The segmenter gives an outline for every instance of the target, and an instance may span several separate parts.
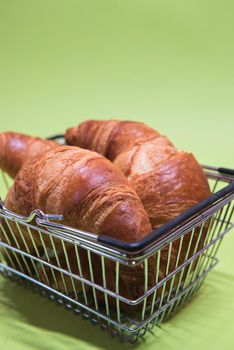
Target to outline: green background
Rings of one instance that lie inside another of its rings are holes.
[[[50,0],[32,1],[0,0],[0,131],[13,130],[44,136],[64,131],[68,127],[88,118],[117,118],[144,121],[170,137],[178,147],[193,152],[201,163],[234,168],[233,146],[234,122],[234,28],[233,21],[234,5],[233,0],[211,1],[124,0],[92,1]],[[105,333],[56,306],[22,288],[0,279],[0,349],[11,349],[117,349],[126,347]],[[202,349],[207,348],[232,350],[234,345],[233,321],[234,305],[234,280],[233,261],[234,236],[232,231],[224,241],[219,255],[221,263],[208,279],[195,300],[169,322],[165,323],[156,335],[147,335],[144,341],[139,345],[139,349]]]

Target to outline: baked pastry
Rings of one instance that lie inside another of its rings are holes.
[[[8,209],[24,216],[28,215],[35,209],[40,209],[46,213],[63,215],[64,219],[61,223],[81,230],[99,234],[104,234],[129,242],[135,242],[141,239],[151,232],[152,228],[147,215],[139,198],[134,190],[130,187],[126,178],[109,160],[94,152],[71,146],[58,146],[25,162],[21,169],[17,174],[13,185],[7,195],[5,204]],[[32,240],[26,228],[22,229],[23,235],[31,254],[46,257],[44,246],[53,253],[50,261],[59,268],[65,265],[65,269],[77,274],[77,263],[74,244],[64,243],[67,254],[67,260],[64,253],[64,246],[58,236],[53,238],[53,245],[49,235],[43,235],[43,241],[38,231],[32,230]],[[56,271],[56,282],[53,279],[53,275],[50,269],[38,267],[39,276],[42,281],[58,288],[62,288],[62,283],[56,286],[57,280],[62,282],[67,291],[71,292],[71,279],[66,275],[62,276]],[[83,278],[91,279],[86,250],[77,246],[80,256]],[[101,263],[100,256],[92,254],[94,279],[99,284],[102,280]],[[113,289],[115,285],[115,270],[112,261],[106,261],[108,287]],[[130,284],[125,290],[121,283],[121,291],[126,297],[135,298]],[[16,238],[21,249],[25,250],[24,243],[18,230],[13,227]],[[130,267],[125,273],[129,281],[135,278],[133,271]],[[152,271],[152,276],[148,278],[153,283],[155,270],[153,266],[148,270]],[[144,276],[144,269],[140,265],[137,269],[138,274]],[[78,282],[75,288],[78,292],[82,288]],[[99,301],[104,297],[100,294]],[[11,236],[12,245],[15,244]],[[143,282],[139,278],[139,283]]]
[[[74,145],[97,151],[112,161],[123,173],[128,179],[131,186],[135,189],[143,204],[145,209],[149,216],[153,228],[156,229],[174,218],[210,195],[210,191],[207,179],[200,165],[192,154],[176,149],[170,140],[156,131],[142,123],[129,121],[106,120],[102,121],[90,120],[82,123],[76,127],[70,128],[66,131],[65,136],[66,142],[71,145]],[[173,271],[179,247],[179,240],[173,242],[171,256],[171,267],[168,272]],[[180,256],[180,264],[184,261],[188,248],[190,237],[188,233],[184,238]],[[196,229],[188,258],[192,255],[200,231]],[[205,240],[208,223],[203,227],[203,233],[199,241],[198,250]],[[166,261],[167,257],[167,248],[160,257]]]
[[[5,204],[8,209],[25,216],[29,215],[33,210],[38,208],[47,213],[64,215],[64,224],[90,232],[100,234],[105,234],[129,242],[134,242],[142,238],[151,231],[151,226],[147,215],[139,198],[134,191],[129,185],[126,179],[121,172],[106,159],[97,153],[75,147],[67,146],[58,146],[26,162],[16,177],[13,186],[10,190],[6,198]],[[36,238],[37,243],[40,245],[40,240]]]
[[[48,140],[19,133],[15,132],[2,132],[0,135],[0,168],[7,173],[10,177],[14,178],[26,160],[34,157],[38,154],[40,154],[47,150],[59,146],[56,142]]]
[[[129,121],[107,120],[87,120],[76,127],[68,128],[65,134],[65,137],[67,144],[77,146],[95,151],[101,154],[112,161],[120,154],[140,142],[150,141],[161,136],[160,133],[142,123]],[[173,145],[165,136],[164,138],[165,144]]]
[[[65,137],[67,144],[74,145],[98,152],[112,161],[124,174],[141,199],[146,210],[150,218],[153,228],[158,228],[164,223],[174,218],[187,209],[209,196],[210,192],[207,179],[201,167],[192,154],[176,149],[167,137],[160,135],[160,133],[139,122],[109,120],[103,121],[90,120],[82,123],[77,127],[71,128],[66,131]]]
[[[0,169],[7,173],[10,177],[14,178],[25,162],[38,154],[42,154],[45,151],[58,146],[57,142],[46,140],[41,138],[10,131],[11,132],[4,132],[0,133]],[[11,233],[11,231],[18,232],[18,228],[14,222],[10,221],[6,222],[2,219],[1,221],[2,225],[1,239],[6,243],[16,248],[22,249],[29,253],[35,253],[35,250],[31,241],[27,230],[23,230],[25,235],[29,238],[26,242],[19,232],[17,242]],[[8,251],[7,254],[5,251],[5,258],[11,267],[19,268],[22,270],[26,269],[27,273],[35,274],[35,267],[29,259],[25,257],[23,258],[13,252]]]

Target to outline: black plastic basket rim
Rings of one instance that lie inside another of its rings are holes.
[[[219,200],[231,195],[234,194],[234,183],[232,183],[216,193],[212,194],[206,199],[197,204],[167,223],[155,230],[154,230],[141,240],[133,243],[129,243],[103,235],[98,236],[98,242],[127,252],[136,253],[149,246],[156,241],[163,237],[163,236],[179,226],[183,225],[186,221],[200,213],[202,211],[206,209]]]

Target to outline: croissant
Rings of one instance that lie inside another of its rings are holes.
[[[10,177],[15,178],[16,175],[26,161],[34,157],[38,154],[41,154],[45,151],[58,146],[56,142],[15,132],[2,132],[0,135],[0,169],[7,173]],[[2,233],[1,238],[4,242],[9,244],[17,248],[26,249],[28,253],[35,253],[35,250],[31,241],[32,240],[28,240],[26,247],[25,245],[23,237],[19,236],[17,243],[11,233],[11,231],[18,232],[17,225],[12,222],[7,223],[2,219]],[[24,263],[20,257],[8,252],[6,259],[13,267],[19,266],[19,265],[23,267]],[[29,261],[27,268],[28,272],[32,268],[31,264]],[[23,230],[27,233],[28,236],[27,231]]]
[[[58,145],[56,142],[48,140],[19,133],[13,132],[2,132],[0,135],[0,168],[7,173],[10,177],[14,178],[26,160],[32,158],[38,154],[40,154],[47,150],[57,146]]]
[[[186,210],[210,195],[210,191],[207,179],[200,165],[192,154],[183,151],[177,150],[169,139],[142,123],[127,121],[102,121],[90,120],[66,131],[65,138],[68,144],[74,145],[97,151],[111,160],[123,173],[128,179],[130,184],[136,191],[142,202],[151,222],[153,228],[157,229],[165,223],[173,219]],[[186,235],[184,239],[180,257],[180,264],[184,260],[188,247],[190,236]],[[173,243],[172,250],[172,259],[177,256],[179,242],[178,240]],[[196,244],[196,237],[198,237],[198,230],[196,230],[195,235],[189,256],[192,256],[192,249]],[[206,224],[200,242],[199,249],[203,243],[208,224]]]
[[[129,242],[134,242],[146,236],[152,229],[149,219],[137,194],[129,185],[127,179],[111,162],[97,153],[71,146],[58,146],[25,162],[21,169],[17,174],[13,185],[7,195],[5,204],[8,209],[24,216],[29,215],[33,210],[38,208],[47,213],[63,215],[64,219],[62,224],[97,234],[104,234]],[[64,243],[70,263],[68,267],[64,254],[64,248],[59,238],[53,237],[54,248],[49,235],[43,235],[43,242],[40,234],[32,229],[33,242],[25,228],[23,235],[30,253],[36,254],[40,257],[45,255],[44,246],[49,250],[56,250],[51,261],[59,267],[65,266],[66,270],[77,273],[77,265],[75,257],[75,249],[73,244]],[[92,254],[95,282],[102,284],[101,263],[100,259],[96,254]],[[90,279],[89,265],[85,249],[78,248],[82,265],[83,275],[86,279]],[[114,291],[115,285],[115,270],[111,261],[106,262],[108,286]],[[38,266],[37,271],[40,279],[46,283],[46,279],[52,286],[54,282],[49,269],[43,270]],[[124,295],[133,298],[137,297],[132,292],[131,286],[123,282],[120,283],[120,288]],[[59,281],[58,287],[62,288],[61,284],[65,283],[67,290],[71,291],[71,280],[66,276],[62,279],[60,274],[55,272]],[[21,249],[25,250],[24,242],[19,232],[15,229],[15,235]],[[130,282],[134,276],[133,271],[130,267],[125,273]],[[145,276],[143,267],[137,267],[138,274]],[[150,279],[152,285],[154,278],[154,270],[151,266],[152,273]],[[75,289],[79,290],[81,288],[78,283]],[[14,162],[13,154],[10,162]],[[35,245],[37,248],[35,253]]]
[[[75,127],[67,129],[65,136],[67,144],[77,146],[98,152],[112,161],[120,154],[124,151],[142,141],[150,141],[161,136],[160,133],[140,122],[110,120],[104,121],[88,120]],[[172,145],[172,144],[165,136],[164,139],[165,144]]]
[[[91,120],[81,123],[78,127],[67,129],[65,136],[67,143],[96,151],[113,161],[116,166],[127,176],[131,185],[135,189],[142,201],[154,228],[156,228],[168,221],[198,202],[207,197],[210,193],[208,182],[200,166],[192,154],[177,150],[173,145],[169,139],[142,123],[127,121],[99,121]]]
[[[138,197],[135,192],[129,185],[122,173],[105,158],[94,152],[69,146],[58,146],[25,163],[21,170],[17,175],[13,186],[8,194],[6,201],[7,208],[15,212],[26,216],[35,209],[38,208],[47,213],[56,214],[60,214],[64,216],[64,224],[90,232],[100,234],[100,233],[110,235],[116,238],[125,240],[127,242],[133,242],[140,239],[150,232],[151,228],[148,217]]]

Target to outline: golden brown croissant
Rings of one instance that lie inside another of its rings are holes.
[[[66,141],[69,144],[75,145],[98,151],[111,160],[124,174],[128,179],[131,186],[135,189],[143,204],[149,216],[153,228],[156,229],[207,197],[210,193],[208,182],[201,167],[192,154],[177,150],[170,141],[169,139],[142,123],[135,122],[115,121],[93,121],[82,122],[78,127],[68,129],[65,135]],[[171,258],[171,267],[169,271],[173,270],[179,247],[179,240],[173,242]],[[188,233],[184,238],[179,263],[183,262],[185,258],[190,238]],[[193,242],[188,257],[192,255],[199,234],[199,230],[195,230]],[[208,224],[206,224],[198,246],[200,249],[204,242]],[[165,265],[167,257],[167,249],[161,254]]]
[[[146,236],[152,229],[147,215],[139,198],[134,190],[130,187],[126,178],[111,162],[97,153],[71,146],[58,146],[26,162],[16,176],[14,183],[7,196],[5,204],[8,209],[25,216],[29,215],[33,210],[38,208],[47,213],[64,215],[62,223],[82,230],[98,234],[105,234],[129,242],[134,242]],[[100,261],[97,255],[93,254],[94,278],[100,285],[102,279]],[[77,266],[74,262],[75,258],[74,246],[66,243],[67,250],[72,272],[77,274]],[[56,252],[59,257],[61,266],[66,262],[62,245],[58,238],[54,238],[54,244],[56,248]],[[84,278],[90,279],[87,257],[84,250],[80,252]],[[112,262],[107,262],[108,278],[110,288],[114,288],[115,274]],[[38,251],[42,254],[43,247],[41,236],[36,232],[32,232]],[[33,245],[26,230],[22,232],[31,252],[35,254]],[[44,235],[44,242],[47,248],[53,249],[49,235]],[[19,232],[15,229],[15,234],[21,249],[25,249]],[[130,286],[123,293],[133,298]],[[131,281],[132,269],[126,271],[126,275]],[[39,270],[41,278],[45,281],[44,271]],[[142,267],[138,269],[140,274],[145,275]],[[65,281],[69,284],[70,278],[65,277]],[[79,290],[79,284],[75,287]],[[61,278],[58,273],[57,279]],[[70,285],[66,288],[70,290]]]
[[[43,139],[38,137],[34,137],[15,132],[2,132],[0,135],[0,168],[4,171],[8,173],[13,179],[17,173],[27,159],[32,158],[38,154],[40,154],[47,150],[57,146],[58,145],[56,142]]]
[[[201,167],[192,154],[177,150],[169,140],[158,132],[141,123],[126,121],[99,121],[92,120],[81,123],[78,127],[68,129],[65,136],[67,143],[90,149],[99,152],[114,162],[118,167],[128,178],[132,186],[140,197],[147,212],[150,218],[153,228],[157,228],[169,220],[174,218],[184,211],[205,198],[210,194],[209,185]]]
[[[0,135],[0,168],[7,173],[10,177],[14,178],[23,165],[26,161],[45,151],[58,146],[56,142],[51,141],[15,132],[2,132]],[[4,242],[13,246],[16,248],[27,249],[27,252],[35,253],[35,250],[31,241],[32,240],[27,240],[27,248],[25,245],[23,238],[19,235],[17,243],[11,233],[12,230],[17,232],[18,230],[16,226],[12,221],[7,223],[2,219],[2,233],[1,238]],[[7,261],[13,266],[24,266],[19,256],[12,254],[8,251]],[[28,236],[27,230],[24,230],[24,233]],[[29,261],[28,264],[29,265],[31,270],[31,264]],[[10,195],[10,190],[8,195]],[[29,269],[27,266],[27,270]]]
[[[160,133],[142,123],[129,121],[108,120],[104,121],[88,120],[75,127],[68,129],[65,136],[67,144],[77,146],[98,152],[112,161],[122,152],[142,141],[149,141],[161,136]],[[172,146],[172,144],[169,140],[165,138],[164,142]]]
[[[116,238],[122,239],[127,242],[133,242],[140,239],[150,232],[151,228],[149,220],[140,200],[133,189],[129,185],[122,173],[105,158],[94,152],[69,146],[58,146],[25,163],[21,170],[16,176],[14,184],[9,193],[6,199],[6,205],[8,209],[26,216],[33,210],[38,208],[47,213],[64,215],[64,224],[90,232],[111,235]]]

